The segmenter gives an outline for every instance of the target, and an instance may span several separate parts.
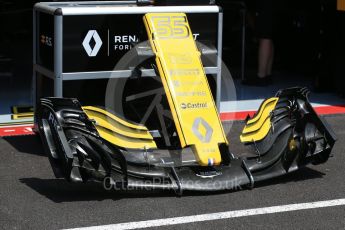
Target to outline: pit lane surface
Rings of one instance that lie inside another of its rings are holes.
[[[330,158],[326,164],[317,166],[311,166],[286,176],[257,184],[253,190],[248,190],[212,193],[197,193],[185,192],[182,198],[176,197],[173,192],[148,191],[124,193],[125,192],[105,191],[101,186],[92,183],[84,184],[73,184],[60,180],[55,179],[48,161],[44,154],[39,141],[36,137],[32,136],[5,138],[0,139],[0,229],[59,229],[109,225],[113,224],[205,214],[242,210],[339,199],[345,198],[344,166],[345,160],[345,115],[327,116],[326,118],[339,138],[333,150],[334,157]],[[208,221],[152,228],[153,229],[276,229],[345,229],[345,206],[333,206],[329,207],[295,211]],[[237,122],[231,128],[230,144],[234,154],[246,151],[239,144],[238,137],[239,131],[244,124]]]

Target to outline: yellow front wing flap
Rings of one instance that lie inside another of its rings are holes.
[[[200,165],[218,165],[221,161],[221,155],[218,147],[220,143],[227,143],[227,141],[207,80],[200,57],[200,53],[197,48],[185,13],[149,13],[144,16],[144,21],[152,49],[155,54],[158,69],[167,97],[182,148],[188,146],[192,147]]]
[[[244,128],[240,137],[241,142],[245,143],[246,142],[250,142],[259,141],[265,138],[269,131],[271,127],[270,114],[275,107],[277,103],[279,98],[275,97],[273,97],[265,100],[260,107],[258,112],[257,113],[252,119],[248,120],[246,125]]]
[[[82,108],[89,118],[95,120],[95,126],[101,137],[113,144],[124,148],[135,149],[153,149],[157,148],[152,136],[148,130],[145,126],[135,124],[128,122],[109,112],[100,108],[91,106],[87,106]]]

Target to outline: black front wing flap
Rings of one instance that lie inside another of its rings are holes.
[[[316,114],[308,100],[308,90],[304,88],[291,88],[279,91],[276,95],[278,101],[275,107],[270,113],[270,130],[263,140],[245,143],[252,146],[257,156],[245,158],[237,158],[232,156],[230,162],[224,161],[221,165],[210,167],[194,165],[176,165],[169,163],[156,165],[131,162],[126,158],[127,150],[109,143],[100,137],[94,124],[87,116],[76,99],[52,98],[41,99],[41,103],[38,107],[35,115],[40,135],[56,177],[61,177],[74,182],[98,181],[122,189],[136,188],[171,189],[181,194],[183,190],[214,191],[240,188],[244,186],[253,187],[255,182],[279,176],[296,170],[310,163],[317,164],[327,162],[336,139],[334,134],[326,122]],[[149,154],[156,154],[154,150]],[[142,156],[147,156],[143,152]]]

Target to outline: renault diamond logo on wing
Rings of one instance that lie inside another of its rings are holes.
[[[96,30],[89,30],[87,34],[84,39],[82,44],[88,56],[92,57],[96,56],[100,49],[102,45],[102,41],[99,35]],[[92,39],[94,44],[92,48],[91,45]]]
[[[201,117],[197,117],[194,121],[192,128],[192,130],[195,136],[203,143],[209,143],[211,140],[213,134],[213,130],[211,126]]]

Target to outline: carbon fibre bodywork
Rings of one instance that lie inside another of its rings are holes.
[[[236,158],[229,150],[228,146],[219,146],[222,156],[222,164],[215,166],[199,166],[197,161],[189,159],[185,160],[181,157],[193,152],[187,148],[170,150],[151,149],[134,149],[117,146],[107,141],[100,136],[95,125],[98,121],[90,120],[76,99],[46,98],[41,100],[41,104],[36,113],[42,140],[56,177],[63,177],[69,181],[78,182],[93,180],[102,182],[106,181],[114,186],[124,189],[132,188],[173,189],[179,194],[184,190],[213,191],[231,189],[235,189],[241,186],[254,186],[255,182],[279,176],[296,170],[310,163],[317,164],[327,162],[336,138],[327,123],[318,117],[308,101],[308,90],[304,88],[292,88],[280,91],[275,95],[278,100],[276,106],[269,114],[270,128],[264,139],[245,143],[252,146],[257,156],[246,158]]]

